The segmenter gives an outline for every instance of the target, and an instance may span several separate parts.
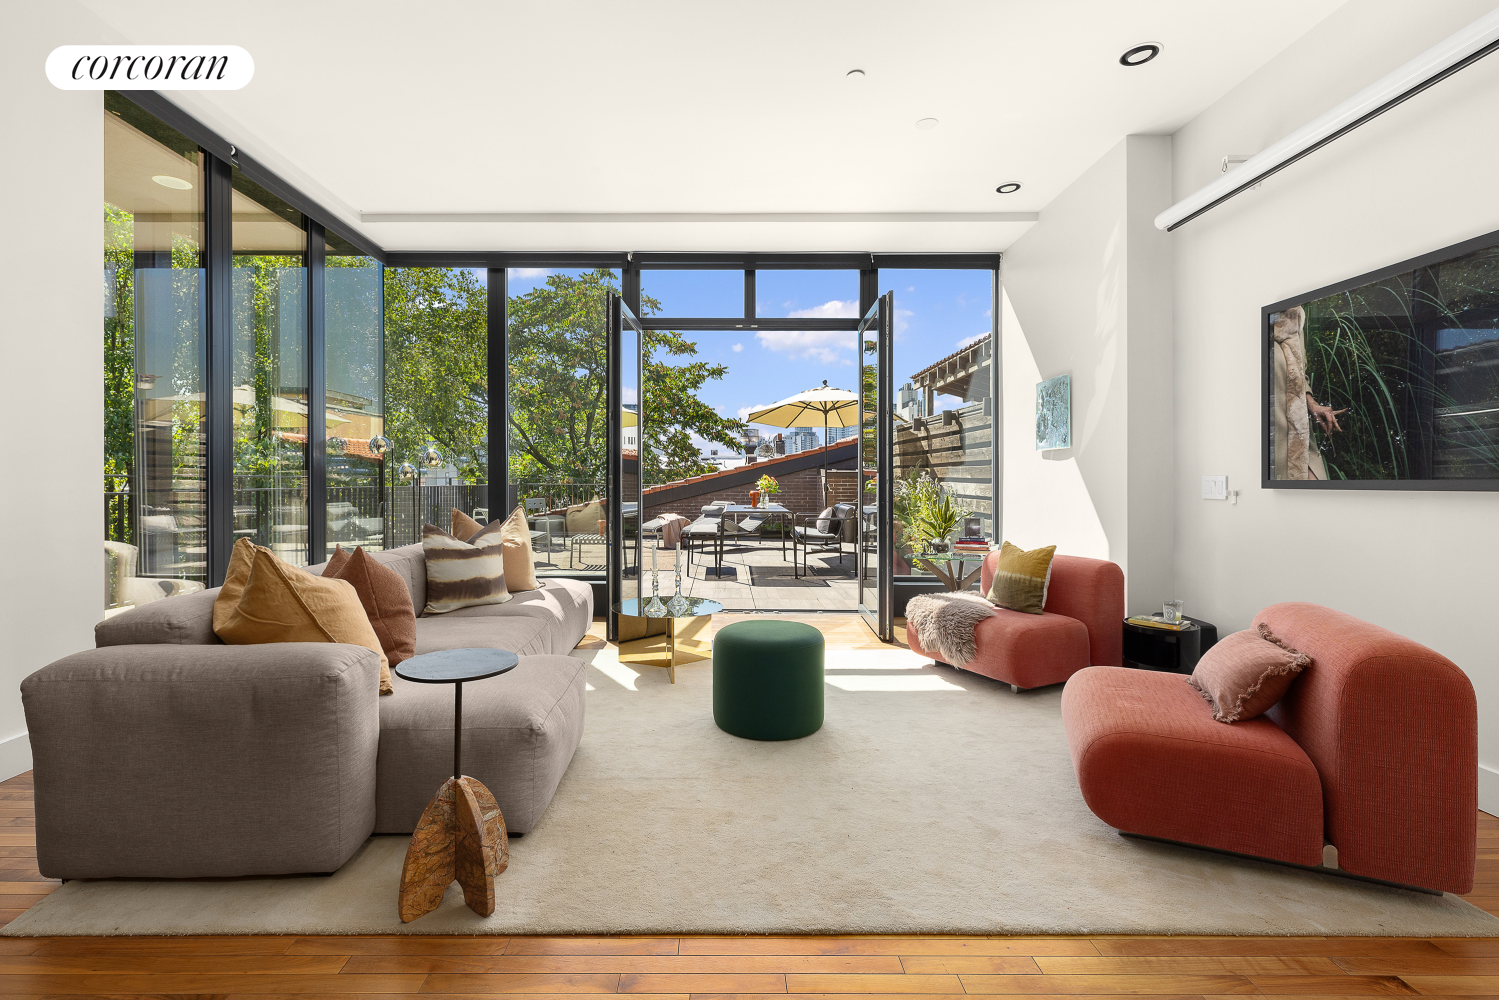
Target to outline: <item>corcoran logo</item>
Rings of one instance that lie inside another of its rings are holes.
[[[104,45],[100,46],[67,45],[53,49],[46,61],[46,75],[53,85],[64,90],[236,90],[245,86],[253,76],[255,62],[243,47],[229,45],[189,46]]]

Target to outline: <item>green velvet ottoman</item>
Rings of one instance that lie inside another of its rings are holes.
[[[803,622],[760,620],[735,622],[717,632],[713,640],[713,709],[715,722],[722,731],[744,738],[767,741],[791,740],[807,736],[821,728],[824,716],[824,638],[817,629]]]

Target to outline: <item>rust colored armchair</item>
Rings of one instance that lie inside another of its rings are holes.
[[[1324,842],[1336,847],[1338,868],[1350,874],[1459,894],[1470,891],[1474,881],[1477,805],[1477,726],[1475,693],[1466,675],[1450,660],[1410,639],[1341,612],[1307,603],[1283,603],[1266,608],[1254,619],[1314,660],[1268,715],[1231,724],[1214,722],[1209,707],[1178,675],[1120,668],[1094,667],[1073,675],[1063,693],[1062,710],[1075,769],[1085,802],[1100,819],[1123,832],[1304,865],[1321,865]]]
[[[975,628],[976,652],[973,660],[957,666],[1010,684],[1016,691],[1060,683],[1091,664],[1122,664],[1122,620],[1124,616],[1124,577],[1119,565],[1108,561],[1074,556],[1058,555],[1053,558],[1051,579],[1043,612],[1040,616],[1001,608]],[[992,583],[998,555],[992,552],[984,561],[981,573],[981,592],[987,594]],[[917,655],[938,657],[921,648],[913,627],[908,623],[906,631],[908,645]]]

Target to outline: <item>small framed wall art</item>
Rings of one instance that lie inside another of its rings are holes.
[[[1036,450],[1066,449],[1071,447],[1071,411],[1070,374],[1064,374],[1036,384]]]

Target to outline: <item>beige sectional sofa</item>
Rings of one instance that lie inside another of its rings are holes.
[[[23,680],[22,693],[34,758],[38,867],[54,878],[242,876],[334,871],[373,834],[408,834],[452,767],[453,690],[450,685],[413,684],[394,678],[395,693],[380,697],[378,656],[362,647],[334,644],[224,645],[212,631],[213,589],[162,600],[110,618],[96,626],[96,648],[61,659]],[[582,736],[585,666],[569,655],[593,621],[592,589],[584,582],[546,578],[540,590],[515,593],[511,602],[417,619],[417,653],[468,647],[506,648],[520,654],[520,665],[505,675],[464,686],[464,771],[491,788],[512,832],[530,831],[547,806]],[[372,555],[404,576],[417,609],[425,605],[425,566],[419,544]]]

